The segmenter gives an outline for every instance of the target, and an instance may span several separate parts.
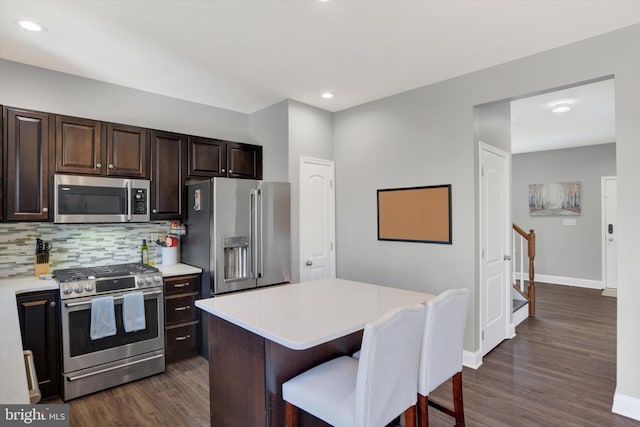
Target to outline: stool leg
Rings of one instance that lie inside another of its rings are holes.
[[[465,427],[464,412],[463,404],[462,383],[462,372],[459,372],[452,377],[453,387],[454,415],[456,421],[455,427]]]
[[[419,427],[429,427],[428,412],[428,397],[418,394],[418,421]]]
[[[285,402],[285,423],[286,427],[298,427],[298,408],[294,405],[288,402]]]
[[[416,407],[415,405],[410,407],[404,412],[405,416],[405,423],[406,427],[417,427],[417,420]]]

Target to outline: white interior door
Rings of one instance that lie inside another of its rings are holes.
[[[301,157],[300,168],[300,281],[335,278],[335,213],[334,206],[335,200],[333,183],[334,179],[334,162],[320,159]]]
[[[480,233],[481,248],[480,273],[480,292],[481,340],[482,356],[486,354],[508,337],[511,307],[510,288],[510,238],[511,234],[510,195],[510,158],[508,153],[481,142],[480,147]]]
[[[602,227],[604,243],[603,244],[603,277],[605,288],[617,288],[617,190],[617,178],[611,176],[607,177],[602,177],[602,217],[603,223]]]

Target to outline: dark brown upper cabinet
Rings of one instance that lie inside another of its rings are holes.
[[[103,175],[107,166],[102,164],[103,155],[103,122],[74,117],[61,116],[57,115],[55,119],[55,172],[95,175]]]
[[[227,145],[227,165],[228,169],[227,176],[231,178],[262,179],[262,146],[229,142]]]
[[[62,116],[56,116],[56,167],[55,172],[93,175],[144,178],[148,178],[148,168],[149,138],[147,129],[119,124],[108,123],[82,118]]]
[[[188,140],[188,175],[191,177],[226,177],[227,154],[226,150],[227,142],[222,140],[190,136]]]
[[[6,108],[4,112],[3,155],[6,167],[4,177],[6,188],[5,198],[6,208],[5,219],[20,221],[47,221],[49,217],[49,147],[51,131],[49,115],[45,113],[11,108]]]
[[[182,219],[184,212],[185,173],[186,165],[185,156],[186,152],[187,136],[162,131],[152,130],[151,135],[151,220],[163,220]]]
[[[115,176],[148,178],[149,149],[149,137],[147,129],[119,124],[108,123],[106,129],[106,176]]]

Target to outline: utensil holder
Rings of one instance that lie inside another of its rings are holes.
[[[162,247],[161,249],[162,261],[162,265],[174,265],[178,263],[178,246],[172,247]]]

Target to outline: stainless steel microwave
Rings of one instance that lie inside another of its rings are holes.
[[[122,178],[113,178],[71,175],[55,175],[54,176],[54,223],[107,223],[150,222],[150,180],[145,180]]]

